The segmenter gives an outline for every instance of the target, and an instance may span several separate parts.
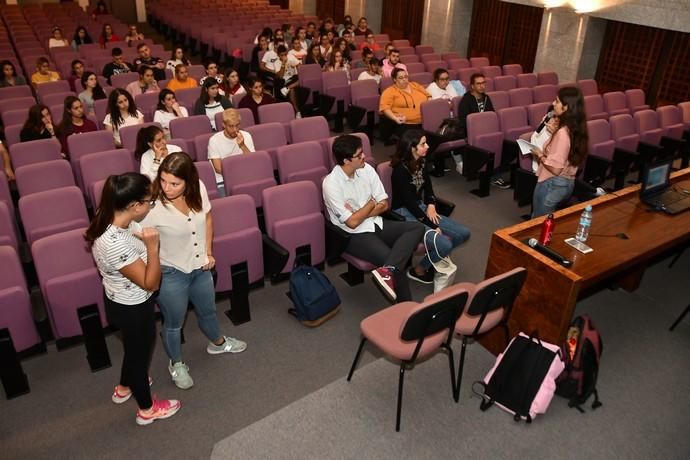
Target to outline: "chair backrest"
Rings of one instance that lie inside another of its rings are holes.
[[[262,206],[262,191],[266,188],[275,186],[276,182],[273,170],[273,163],[270,155],[264,151],[256,151],[249,155],[235,155],[227,157],[222,160],[222,168],[226,195],[247,194],[251,196],[257,208]]]
[[[521,106],[525,106],[529,105],[533,103],[532,88],[517,88],[507,91],[510,99],[510,104],[512,107]]]
[[[136,150],[136,143],[138,134],[141,129],[150,126],[156,126],[160,127],[160,123],[151,122],[140,124],[130,126],[126,126],[119,129],[120,136],[122,145],[123,148],[133,152]]]
[[[502,66],[503,76],[510,75],[516,75],[521,74],[523,73],[523,69],[521,65],[519,64],[506,64]]]
[[[29,247],[36,241],[44,237],[76,228],[88,227],[89,220],[82,192],[77,187],[71,186],[36,193],[21,197],[19,201],[19,208]]]
[[[156,107],[158,103],[159,93],[157,92],[148,92],[134,96],[135,102],[138,108],[145,116],[145,120],[152,120]]]
[[[324,162],[323,150],[320,144],[314,141],[306,141],[297,144],[293,144],[279,147],[276,151],[280,180],[283,184],[297,180],[304,180],[303,176],[296,179],[293,176],[302,174],[315,168],[323,168],[323,175],[327,174],[327,166]]]
[[[577,85],[584,97],[585,96],[598,94],[598,86],[596,81],[592,79],[587,79],[583,80],[578,80]]]
[[[2,121],[4,126],[9,126],[19,124],[23,125],[23,123],[27,120],[28,116],[29,106],[21,109],[5,111],[2,115]]]
[[[8,178],[3,171],[0,171],[0,202],[4,202],[8,207],[13,216],[15,211],[14,202],[10,191]]]
[[[15,169],[16,182],[17,188],[20,196],[25,196],[30,194],[63,187],[71,186],[75,185],[72,169],[68,161],[60,159],[22,166]]]
[[[56,139],[41,139],[33,141],[23,142],[9,146],[9,151],[13,166],[16,169],[26,165],[48,161],[61,159],[61,145]]]
[[[423,72],[427,69],[425,63],[417,62],[403,62],[401,58],[401,63],[402,61],[407,67],[408,73],[414,73]],[[419,59],[415,56],[407,56],[408,60],[411,59]]]
[[[322,199],[315,185],[310,181],[300,181],[291,183],[278,185],[267,189],[263,191],[264,214],[266,221],[266,229],[269,236],[273,235],[273,230],[275,223],[281,220],[289,219],[307,214],[316,213],[321,213],[321,203]]]
[[[632,151],[636,151],[641,136],[636,132],[634,118],[629,114],[612,115],[609,119],[612,139],[616,142],[616,146],[622,148]]]
[[[19,97],[15,98],[5,99],[0,99],[0,117],[2,117],[5,112],[12,110],[28,109],[32,106],[36,104],[36,100],[32,97]]]
[[[556,72],[541,72],[537,74],[538,78],[538,85],[550,84],[559,85],[559,80],[558,76]]]
[[[0,100],[13,99],[11,98],[33,97],[30,86],[26,85],[19,86],[13,86],[2,88],[0,88]]]
[[[49,94],[71,92],[71,89],[67,80],[59,80],[57,81],[47,82],[38,85],[36,89],[37,99],[42,102],[44,96]]]
[[[435,99],[424,102],[420,105],[420,109],[422,118],[422,128],[427,131],[433,132],[437,132],[444,119],[450,118],[450,108],[448,102],[442,99]]]
[[[516,80],[518,88],[531,88],[538,85],[538,76],[533,73],[524,73],[516,75]]]
[[[504,75],[502,76],[498,76],[493,79],[494,87],[494,91],[506,91],[517,88],[517,83],[515,75]]]
[[[171,121],[169,126],[172,139],[173,138],[180,138],[188,140],[193,140],[198,135],[212,132],[209,118],[205,115],[195,115],[183,118],[177,118]]]
[[[685,101],[687,102],[682,102],[678,104],[678,107],[681,112],[681,116],[683,121],[686,125],[690,124],[690,101]]]
[[[206,188],[209,200],[213,200],[221,196],[218,191],[215,173],[214,169],[209,161],[196,161],[195,163],[200,179]]]
[[[534,130],[528,122],[527,111],[525,107],[510,107],[496,111],[499,117],[500,125],[506,139],[512,140],[516,140],[520,135]]]
[[[80,159],[80,165],[83,182],[83,190],[94,208],[99,204],[95,202],[95,196],[93,192],[93,188],[95,183],[104,179],[113,174],[121,174],[135,171],[132,153],[126,149],[117,149],[86,155]]]
[[[419,73],[409,74],[409,80],[421,84],[422,86],[426,86],[433,82],[433,75],[429,72],[421,72]]]
[[[301,142],[326,139],[330,137],[330,131],[328,123],[325,117],[320,116],[290,120],[290,125],[291,141],[296,144]]]
[[[4,246],[11,246],[16,253],[19,253],[19,240],[17,232],[17,225],[14,211],[10,209],[5,201],[0,201],[0,250]],[[3,265],[3,271],[6,269]],[[2,282],[0,279],[0,285]],[[0,292],[2,289],[0,286]]]
[[[241,128],[244,129],[248,127],[252,126],[256,124],[253,113],[251,109],[245,108],[239,108],[238,111],[240,115],[241,121]],[[217,132],[223,130],[223,122],[222,120],[223,116],[223,112],[215,113],[215,124]],[[234,107],[237,107],[236,104],[232,103]]]
[[[500,76],[502,76],[502,70],[500,66],[484,66],[479,70],[488,78],[494,78]]]
[[[644,91],[641,89],[630,89],[625,91],[627,101],[627,105],[629,109],[633,112],[638,110],[650,108],[645,102],[646,98]]]
[[[532,88],[533,94],[533,103],[539,103],[546,102],[551,103],[555,100],[558,90],[558,85],[546,84],[544,85],[537,85]]]
[[[630,113],[627,103],[625,94],[621,91],[612,91],[614,92],[603,93],[603,100],[606,111],[611,115],[615,115],[619,114]]]
[[[215,132],[201,134],[196,136],[193,141],[194,145],[195,156],[193,157],[197,161],[204,161],[208,160],[208,146],[210,138],[216,134]]]
[[[483,67],[486,67],[491,65],[489,59],[486,57],[470,57],[470,62],[471,66],[476,68],[479,69]]]
[[[122,73],[111,76],[111,80],[112,86],[118,88],[125,89],[127,85],[139,79],[139,75],[138,72],[129,72],[125,73]]]
[[[401,329],[400,338],[405,341],[418,341],[415,351],[410,359],[415,360],[421,348],[424,338],[431,336],[444,331],[448,329],[448,339],[451,339],[456,322],[462,313],[466,305],[469,294],[467,291],[459,291],[453,295],[447,298],[435,299],[428,301],[425,300],[420,308],[414,311],[405,322]]]
[[[200,89],[197,87],[193,88],[185,88],[175,91],[175,96],[179,104],[187,108],[190,113],[192,114],[195,103],[199,99],[200,95]]]
[[[509,107],[511,106],[510,101],[509,95],[507,91],[490,91],[486,93],[491,100],[494,110],[498,110]],[[458,113],[458,107],[454,107],[453,113]]]
[[[530,126],[534,128],[538,127],[551,104],[550,102],[542,102],[538,103],[535,103],[528,106],[527,107],[528,118]]]
[[[259,106],[258,109],[259,121],[261,124],[274,122],[287,123],[295,119],[295,112],[292,103],[286,102],[272,104]]]

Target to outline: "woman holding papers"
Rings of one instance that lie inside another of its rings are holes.
[[[584,100],[581,91],[573,86],[560,89],[554,103],[554,113],[556,122],[547,123],[546,128],[552,133],[551,137],[544,145],[543,149],[536,147],[531,151],[535,160],[539,163],[537,170],[538,182],[534,190],[532,218],[545,215],[556,210],[558,204],[570,197],[574,188],[574,182],[578,167],[583,164],[587,154],[588,139],[584,106]]]

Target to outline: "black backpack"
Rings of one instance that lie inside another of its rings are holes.
[[[459,119],[455,118],[448,118],[444,119],[439,128],[438,134],[443,137],[444,141],[460,139],[466,137],[462,124]]]
[[[295,307],[287,311],[295,317],[304,325],[310,327],[316,327],[334,316],[338,311],[341,301],[334,286],[326,276],[316,267],[306,265],[302,265],[294,268],[290,276],[290,297]]]
[[[594,395],[594,400],[591,406],[594,410],[603,404],[599,400],[596,386],[599,370],[600,359],[603,351],[603,343],[599,333],[588,315],[582,315],[577,317],[571,322],[565,342],[561,348],[562,355],[565,362],[565,369],[557,380],[556,394],[569,399],[569,407],[574,407],[581,412],[585,411],[580,407],[586,403],[590,396]]]

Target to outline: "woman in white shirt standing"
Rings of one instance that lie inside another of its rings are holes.
[[[137,108],[133,98],[129,92],[123,89],[115,88],[110,94],[108,98],[107,111],[103,124],[106,130],[113,133],[114,140],[117,147],[122,147],[119,129],[125,127],[144,123],[144,116]]]
[[[206,349],[209,354],[238,353],[246,350],[246,343],[221,334],[216,312],[214,284],[211,272],[216,263],[212,253],[213,226],[210,201],[192,160],[185,152],[170,153],[162,162],[153,185],[153,195],[157,201],[156,207],[148,215],[142,224],[158,229],[160,233],[160,252],[162,279],[157,301],[164,318],[163,343],[170,360],[168,368],[174,383],[181,389],[188,389],[194,385],[187,366],[182,360],[181,333],[189,300],[193,304],[200,329],[210,341]]]
[[[136,148],[134,154],[135,158],[140,162],[140,173],[149,177],[152,181],[156,179],[159,167],[162,162],[168,154],[183,151],[180,147],[176,145],[166,143],[166,137],[162,129],[154,125],[150,125],[139,130],[137,137]]]
[[[159,257],[159,232],[153,228],[143,228],[139,223],[148,213],[155,202],[151,200],[150,179],[136,172],[110,176],[105,183],[100,204],[94,218],[85,234],[85,238],[92,246],[92,253],[102,277],[105,297],[105,307],[109,322],[121,330],[124,349],[120,380],[111,398],[114,403],[121,404],[134,397],[139,407],[136,417],[136,424],[146,425],[173,415],[182,407],[178,400],[154,400],[151,395],[148,374],[156,333],[154,302],[153,294],[160,284],[161,275]]]
[[[166,88],[160,91],[159,96],[159,101],[155,111],[153,121],[159,123],[165,132],[166,139],[170,139],[169,122],[177,118],[188,117],[188,112],[186,108],[182,106],[180,106],[176,99],[175,93],[171,90]]]

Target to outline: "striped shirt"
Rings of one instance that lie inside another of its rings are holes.
[[[142,288],[124,276],[119,270],[135,262],[140,259],[147,263],[147,251],[144,243],[132,233],[141,232],[141,226],[132,220],[129,227],[125,229],[110,225],[106,230],[94,243],[92,253],[101,274],[105,293],[108,299],[121,304],[130,305],[138,305],[147,300],[153,293]]]

